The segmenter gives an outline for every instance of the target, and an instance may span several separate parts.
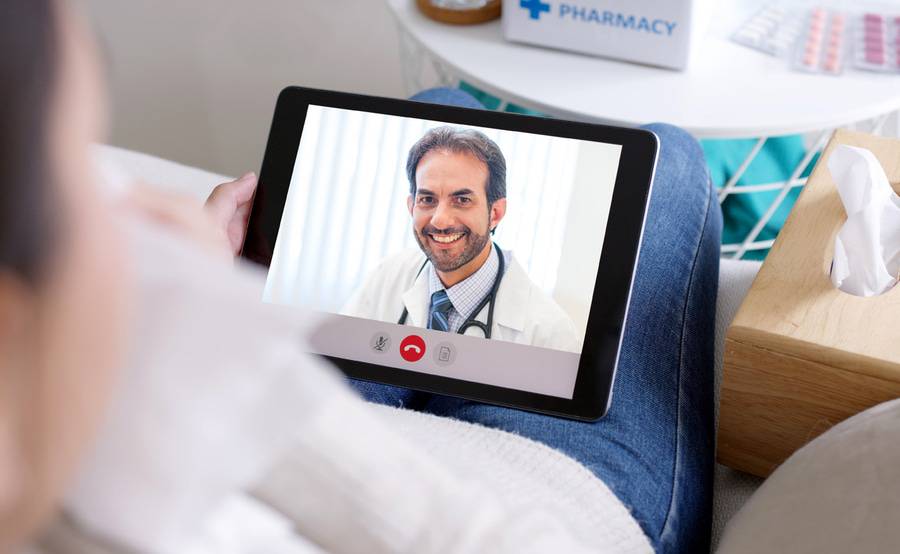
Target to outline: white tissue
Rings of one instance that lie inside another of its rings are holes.
[[[828,161],[828,166],[847,213],[847,220],[836,236],[831,278],[834,286],[845,292],[859,296],[872,296],[884,293],[896,284],[900,266],[900,197],[894,192],[884,171],[874,154],[867,149],[840,144],[832,151]]]
[[[197,552],[205,540],[198,536],[234,497],[261,477],[304,430],[304,424],[334,388],[343,385],[322,363],[304,354],[307,335],[317,319],[314,315],[262,304],[263,279],[261,273],[232,267],[228,261],[208,257],[169,232],[143,223],[132,222],[128,234],[138,282],[138,302],[128,363],[122,374],[106,421],[65,502],[65,509],[77,524],[93,534],[138,552],[167,553]],[[211,552],[232,552],[215,546]],[[236,548],[235,552],[260,552]]]

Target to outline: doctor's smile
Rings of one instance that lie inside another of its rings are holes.
[[[461,232],[449,234],[442,234],[432,233],[428,232],[427,235],[433,240],[443,245],[449,244],[454,242],[463,237],[465,233]]]
[[[434,266],[445,285],[451,286],[461,279],[461,275],[453,276],[443,274],[462,269],[480,254],[489,246],[489,238],[487,234],[481,235],[466,229],[455,228],[435,232],[432,227],[427,226],[420,231],[416,231],[415,235],[423,251]],[[478,268],[483,260],[479,261],[473,271]],[[428,239],[423,241],[423,236]]]

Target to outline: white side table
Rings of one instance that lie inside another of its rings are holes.
[[[742,243],[723,245],[722,252],[740,258],[746,251],[769,248],[773,241],[756,241],[758,235],[792,189],[806,182],[800,178],[817,151],[821,150],[834,128],[871,121],[864,130],[879,133],[888,116],[900,110],[900,76],[849,71],[838,77],[791,72],[785,61],[742,47],[721,36],[711,33],[687,72],[679,72],[506,42],[499,21],[473,26],[450,26],[435,22],[420,14],[413,0],[385,0],[397,20],[407,88],[410,93],[435,85],[457,86],[461,79],[503,100],[556,117],[624,126],[636,126],[651,122],[665,122],[680,126],[699,138],[758,138],[754,147],[728,183],[721,183],[720,202],[730,195],[778,189],[779,193],[770,207]],[[786,181],[755,185],[735,186],[768,137],[799,133],[816,133],[809,152]],[[720,11],[729,15],[714,19],[720,32],[729,33],[760,4],[734,1],[722,3]]]

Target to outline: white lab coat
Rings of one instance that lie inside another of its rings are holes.
[[[506,254],[506,270],[496,294],[492,339],[578,353],[582,350],[579,335],[573,322],[556,302],[534,284],[512,254]],[[419,271],[425,261],[424,253],[419,248],[412,248],[384,260],[354,293],[341,312],[345,315],[393,323],[397,323],[405,306],[408,311],[406,325],[426,328],[430,302],[427,272]],[[484,336],[478,327],[470,327],[465,334],[479,337]],[[484,307],[476,319],[486,324],[488,307]]]

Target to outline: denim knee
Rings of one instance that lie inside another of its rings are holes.
[[[660,158],[665,150],[669,155],[678,154],[685,159],[694,160],[705,169],[706,168],[705,157],[699,142],[695,137],[683,129],[674,125],[663,123],[653,123],[641,126],[642,129],[651,131],[659,137],[660,145]]]
[[[654,185],[666,186],[666,183],[676,184],[682,192],[686,192],[684,187],[697,187],[704,196],[708,193],[708,189],[711,185],[708,168],[703,150],[696,138],[682,128],[673,125],[662,123],[653,123],[640,127],[655,133],[659,139],[659,150],[657,172],[658,177],[661,170],[676,168],[680,178],[672,179],[657,179]]]

